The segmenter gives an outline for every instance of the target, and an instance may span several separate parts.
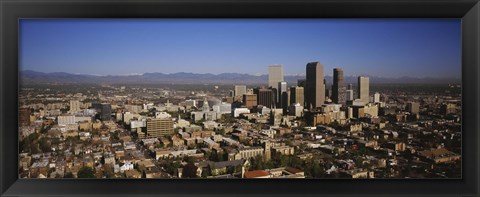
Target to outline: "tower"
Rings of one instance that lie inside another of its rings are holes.
[[[365,103],[369,103],[369,79],[368,77],[360,76],[358,78],[358,97],[361,101]]]
[[[325,103],[325,90],[324,77],[323,66],[321,63],[317,62],[311,62],[307,64],[306,69],[306,81],[305,88],[306,98],[305,96],[306,108],[310,109],[319,107]]]
[[[340,68],[335,68],[333,72],[333,77],[332,96],[332,101],[335,103],[345,105],[346,103],[345,92],[346,88],[344,82],[343,70]]]

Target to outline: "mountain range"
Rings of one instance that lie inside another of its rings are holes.
[[[256,75],[233,73],[211,74],[202,74],[182,72],[169,74],[154,72],[135,75],[111,75],[103,76],[83,74],[75,74],[63,72],[59,72],[47,73],[29,70],[19,71],[20,83],[25,85],[34,84],[89,84],[93,83],[98,84],[226,84],[234,84],[257,85],[267,84],[268,80],[268,75]],[[370,83],[391,84],[437,84],[460,83],[462,79],[454,78],[420,78],[408,77],[390,78],[373,76],[369,76]],[[292,84],[297,84],[298,79],[305,79],[305,76],[297,75],[285,75],[285,82]],[[346,84],[350,83],[357,84],[357,76],[344,76],[344,80]],[[332,83],[332,76],[325,76],[328,85]]]

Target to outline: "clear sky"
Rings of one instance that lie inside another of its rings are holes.
[[[21,19],[20,24],[20,69],[47,72],[61,72],[104,75],[124,75],[149,72],[173,73],[178,72],[209,73],[217,74],[228,72],[256,74],[267,74],[269,64],[284,64],[285,74],[305,74],[305,67],[308,62],[318,61],[325,65],[326,75],[332,75],[332,68],[342,67],[346,76],[365,75],[387,77],[410,77],[461,78],[461,19],[455,19],[225,19],[32,19]]]

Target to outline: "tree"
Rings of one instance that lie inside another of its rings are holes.
[[[207,166],[207,168],[203,170],[202,171],[201,177],[204,178],[208,178],[206,177],[211,176],[211,170],[210,166]]]
[[[83,167],[81,167],[77,174],[78,178],[95,178],[94,172],[92,168],[85,166]]]
[[[189,163],[185,166],[184,166],[182,174],[182,178],[197,178],[197,172],[196,174],[197,168],[194,164],[195,163]]]
[[[70,172],[69,172],[65,174],[64,178],[74,178],[73,174]]]

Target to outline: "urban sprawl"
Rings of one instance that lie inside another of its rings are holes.
[[[323,65],[317,61],[306,64],[306,77],[293,84],[285,82],[282,64],[268,66],[268,85],[248,86],[240,84],[225,85],[213,84],[199,84],[174,88],[177,86],[118,84],[98,85],[86,84],[55,84],[22,86],[19,98],[19,174],[21,178],[461,178],[461,85],[454,84],[371,84],[368,76],[358,76],[357,83],[345,84],[342,67],[333,69],[333,83],[325,81]]]

